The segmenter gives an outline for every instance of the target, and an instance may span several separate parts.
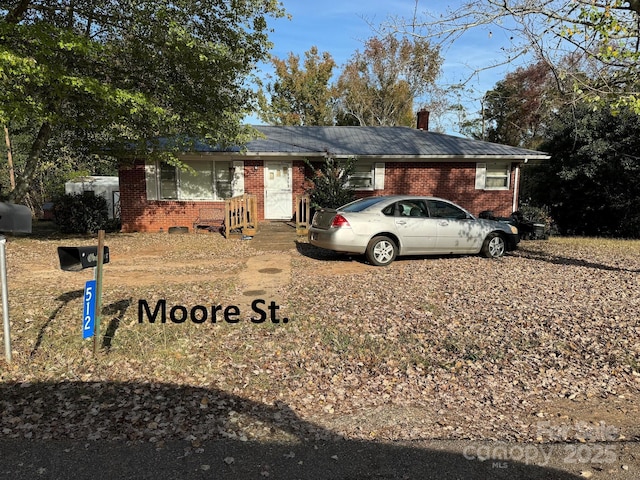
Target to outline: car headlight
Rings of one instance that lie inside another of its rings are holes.
[[[518,230],[517,227],[513,226],[514,225],[509,225],[510,229],[513,234],[518,234]]]

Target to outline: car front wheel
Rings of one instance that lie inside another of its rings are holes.
[[[373,265],[380,266],[386,266],[393,262],[397,255],[398,250],[396,244],[390,238],[383,236],[377,236],[372,239],[367,246],[366,253],[367,258]]]
[[[506,248],[506,244],[504,238],[500,234],[494,233],[490,233],[487,237],[484,242],[482,249],[482,254],[488,258],[498,258],[504,255]]]

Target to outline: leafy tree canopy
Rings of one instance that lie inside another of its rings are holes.
[[[298,125],[342,125],[379,126],[410,125],[415,124],[414,103],[419,102],[432,107],[438,90],[434,83],[439,74],[442,60],[438,49],[425,40],[387,35],[371,38],[366,42],[363,52],[356,52],[339,73],[337,81],[333,82],[333,70],[336,66],[331,56],[325,52],[320,56],[316,47],[312,47],[305,55],[304,65],[300,66],[300,58],[292,53],[286,60],[275,58],[271,61],[275,67],[275,81],[262,86],[260,117],[271,124]]]
[[[275,68],[276,80],[263,86],[265,92],[259,94],[260,106],[260,117],[268,123],[278,125],[334,125],[334,119],[333,107],[334,101],[334,93],[330,83],[335,63],[330,54],[326,52],[319,54],[317,47],[313,46],[305,55],[304,63],[300,66],[300,57],[290,52],[288,59],[271,58],[272,63]]]
[[[399,38],[391,34],[380,37],[374,37],[368,40],[363,51],[355,53],[345,66],[337,84],[340,100],[339,106],[341,116],[346,120],[352,116],[356,124],[364,126],[379,126],[412,125],[415,121],[413,109],[414,101],[419,101],[430,92],[436,91],[435,80],[439,75],[442,62],[439,49],[429,41],[424,39],[405,37]]]
[[[548,123],[553,111],[562,105],[562,99],[559,93],[558,86],[548,65],[544,62],[538,62],[525,68],[519,68],[514,72],[507,75],[504,80],[499,81],[493,89],[485,94],[482,116],[483,126],[487,125],[481,138],[492,142],[532,149],[537,149],[544,138],[544,128]]]
[[[58,0],[9,0],[0,7],[0,122],[12,129],[33,126],[33,134],[25,155],[26,159],[13,194],[15,200],[24,198],[53,137],[64,137],[80,152],[106,150],[114,155],[123,149],[149,151],[149,140],[163,136],[176,138],[175,148],[187,149],[191,138],[199,138],[216,145],[242,140],[247,133],[240,121],[253,102],[251,91],[245,80],[257,62],[266,58],[269,47],[267,17],[284,13],[276,0]]]
[[[549,139],[541,148],[552,153],[552,160],[531,171],[529,182],[530,194],[537,204],[550,206],[552,217],[557,221],[561,232],[566,234],[597,235],[640,238],[640,155],[640,117],[628,108],[622,109],[616,116],[607,110],[593,108],[590,104],[583,104],[576,107],[570,106],[563,109],[551,125],[548,133]]]

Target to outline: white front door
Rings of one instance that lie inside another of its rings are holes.
[[[265,219],[291,220],[292,216],[292,162],[265,162]]]

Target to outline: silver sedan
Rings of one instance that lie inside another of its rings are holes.
[[[309,240],[312,245],[338,252],[365,254],[369,262],[378,266],[389,265],[397,256],[408,255],[475,254],[481,253],[490,258],[500,257],[507,251],[517,248],[519,237],[517,227],[503,222],[476,218],[460,206],[441,198],[412,196],[365,197],[336,209],[321,209],[315,213],[309,233]]]

